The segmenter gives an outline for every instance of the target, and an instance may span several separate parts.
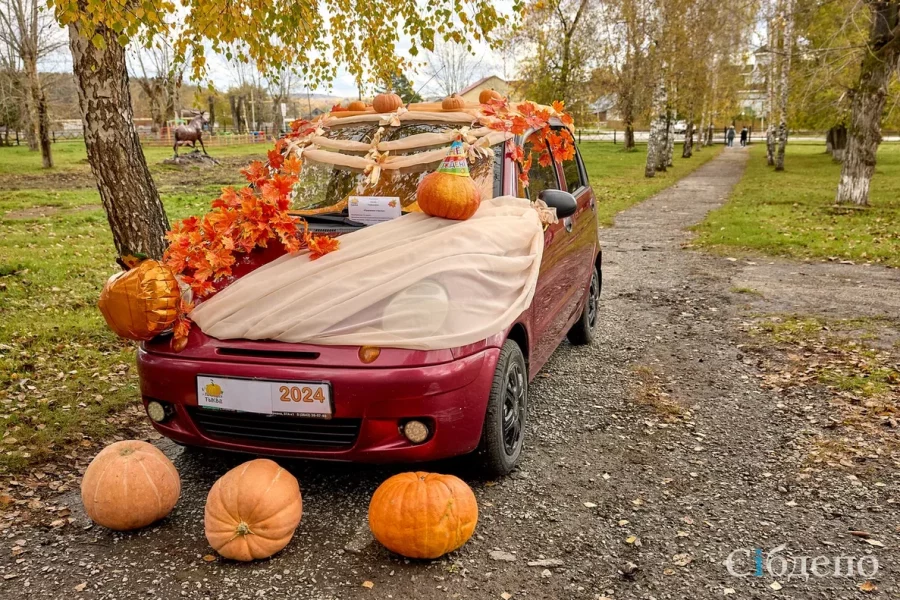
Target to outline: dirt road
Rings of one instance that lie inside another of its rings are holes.
[[[158,443],[176,462],[185,484],[181,501],[169,519],[138,534],[114,534],[89,523],[74,492],[63,500],[72,508],[75,522],[57,530],[20,526],[5,532],[0,560],[0,598],[293,598],[520,598],[575,599],[828,598],[900,597],[900,482],[896,456],[873,457],[866,478],[837,470],[807,468],[805,438],[827,418],[828,396],[820,389],[792,396],[762,387],[757,358],[747,354],[741,325],[753,314],[790,310],[891,317],[900,314],[897,271],[711,257],[682,249],[690,235],[683,230],[722,202],[743,171],[747,154],[736,147],[655,197],[618,216],[615,228],[602,231],[605,265],[599,340],[586,350],[564,344],[532,385],[527,450],[520,470],[500,481],[484,481],[464,472],[479,499],[481,515],[475,538],[460,551],[433,562],[407,561],[391,555],[368,537],[366,503],[378,483],[395,470],[319,464],[288,464],[302,484],[305,514],[297,535],[287,549],[269,561],[246,565],[202,558],[210,552],[203,535],[203,502],[213,480],[241,459],[186,451],[163,441]],[[736,293],[733,288],[752,285],[762,289],[762,296]],[[877,589],[867,593],[858,588],[870,579]],[[849,531],[868,531],[869,541]]]

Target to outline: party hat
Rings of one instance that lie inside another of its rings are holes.
[[[462,142],[458,141],[454,141],[451,146],[447,156],[443,160],[437,171],[443,173],[468,177],[470,175],[466,157],[463,147]]]

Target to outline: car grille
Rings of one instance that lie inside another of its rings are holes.
[[[232,441],[242,441],[316,449],[343,449],[353,447],[360,429],[361,419],[321,419],[227,411],[190,407],[188,412],[201,431],[211,437]]]

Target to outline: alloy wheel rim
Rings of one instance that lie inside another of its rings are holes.
[[[507,372],[507,382],[504,398],[502,427],[504,447],[507,456],[513,456],[518,450],[522,442],[526,403],[525,394],[525,383],[524,374],[519,363],[512,363]]]
[[[588,302],[588,323],[591,328],[595,326],[598,309],[599,289],[599,282],[596,270],[592,276],[590,287]]]

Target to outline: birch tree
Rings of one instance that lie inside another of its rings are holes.
[[[868,204],[870,183],[874,173],[876,162],[876,153],[881,140],[881,126],[887,93],[891,78],[900,65],[900,0],[866,0],[871,20],[868,40],[861,63],[858,82],[852,92],[851,113],[848,131],[848,143],[843,162],[836,198],[838,204],[850,203],[863,206]]]
[[[790,88],[789,86],[791,63],[794,41],[794,0],[781,0],[781,8],[779,17],[782,29],[782,45],[780,55],[780,66],[778,76],[779,80],[778,89],[778,114],[779,120],[775,158],[775,171],[784,171],[785,154],[788,132],[787,120],[788,116],[788,104]]]
[[[63,45],[58,34],[58,28],[40,0],[0,0],[0,41],[20,59],[24,74],[25,90],[23,98],[30,129],[30,139],[34,140],[35,149],[40,149],[43,168],[51,168],[53,164],[50,135],[50,126],[48,108],[38,69],[38,61]]]
[[[779,79],[777,64],[781,64],[775,53],[778,28],[776,17],[778,8],[775,0],[768,0],[766,4],[767,8],[766,22],[767,40],[766,91],[766,149],[767,163],[770,167],[775,165],[776,130],[775,122],[777,117],[776,107],[777,83]]]

